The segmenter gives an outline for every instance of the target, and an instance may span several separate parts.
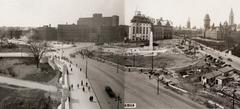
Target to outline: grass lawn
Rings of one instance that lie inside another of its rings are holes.
[[[6,47],[2,47],[2,49],[0,46],[0,52],[31,52],[28,48],[28,46],[26,45],[18,45],[14,46],[10,48]]]
[[[56,97],[48,94],[47,92],[40,90],[34,90],[26,88],[19,88],[14,86],[10,86],[2,84],[0,84],[0,105],[1,109],[56,109],[60,102],[60,96]],[[56,98],[58,99],[55,99]]]
[[[48,63],[42,64],[40,64],[39,68],[37,68],[35,63],[34,63],[32,58],[4,58],[0,60],[0,75],[4,76],[13,77],[19,79],[29,80],[33,81],[42,82],[48,82],[50,81],[58,74],[57,71],[53,70],[50,65],[46,64]]]

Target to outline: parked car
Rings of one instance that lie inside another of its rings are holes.
[[[113,91],[110,86],[106,86],[105,89],[106,92],[110,98],[116,98],[116,95]]]
[[[232,62],[232,59],[230,58],[226,59],[231,62]]]

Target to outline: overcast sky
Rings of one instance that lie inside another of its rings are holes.
[[[76,23],[78,18],[81,17],[91,17],[93,13],[103,13],[103,16],[108,16],[117,15],[121,16],[121,21],[123,24],[123,15],[124,11],[123,8],[123,4],[122,0],[0,0],[0,26],[41,26],[45,24],[52,24],[53,26],[57,26],[57,24],[65,24],[67,21],[69,24]]]
[[[125,12],[125,16],[126,14],[126,18],[125,20],[129,22],[130,18],[134,15],[134,10],[140,10],[144,14],[151,17],[158,18],[163,17],[163,19],[168,19],[172,21],[175,26],[180,26],[178,25],[186,26],[187,20],[189,16],[191,23],[192,26],[203,27],[203,19],[207,12],[210,16],[211,21],[211,25],[214,22],[216,26],[217,24],[218,26],[220,22],[228,21],[231,8],[233,8],[233,11],[235,15],[235,21],[238,25],[240,22],[240,0],[126,0],[126,10],[130,10]]]
[[[172,21],[175,26],[178,25],[186,26],[187,20],[189,16],[191,21],[192,26],[202,27],[203,23],[203,18],[207,12],[210,16],[212,25],[213,21],[217,26],[221,22],[228,21],[228,16],[232,7],[235,15],[235,22],[240,24],[240,0],[125,0],[125,6],[122,0],[0,0],[0,26],[41,26],[45,24],[52,24],[53,26],[57,26],[57,24],[63,24],[67,22],[70,24],[75,23],[79,17],[90,17],[94,13],[103,13],[103,16],[119,15],[121,24],[129,24],[130,20],[133,16],[136,10],[140,10],[144,14],[151,17],[158,18],[163,17],[164,19],[168,19]]]

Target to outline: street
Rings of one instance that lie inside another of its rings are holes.
[[[137,109],[156,109],[160,107],[162,108],[181,109],[201,109],[205,108],[205,107],[199,104],[198,104],[187,98],[177,94],[167,89],[166,90],[162,84],[160,87],[160,93],[158,96],[156,93],[156,81],[155,83],[148,80],[146,75],[141,75],[137,73],[125,72],[125,73],[121,71],[118,73],[116,68],[104,63],[96,61],[91,59],[87,59],[88,65],[88,78],[90,81],[97,96],[101,106],[104,109],[117,109],[117,101],[114,100],[116,99],[110,99],[105,91],[105,86],[111,86],[115,93],[120,95],[122,99],[124,95],[124,97],[123,101],[129,103],[136,103],[137,107]],[[80,66],[85,72],[86,59],[87,58],[83,59],[80,55],[75,58],[71,60],[74,62],[72,63],[80,65]],[[68,51],[64,49],[64,53],[68,53]],[[120,109],[122,108],[121,106]]]

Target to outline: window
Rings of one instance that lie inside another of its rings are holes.
[[[133,27],[133,34],[135,34],[135,27]]]
[[[143,27],[143,34],[145,34],[145,27]]]
[[[140,35],[142,32],[142,27],[140,27]]]
[[[139,28],[137,26],[136,28],[136,34],[140,33],[139,32]]]

